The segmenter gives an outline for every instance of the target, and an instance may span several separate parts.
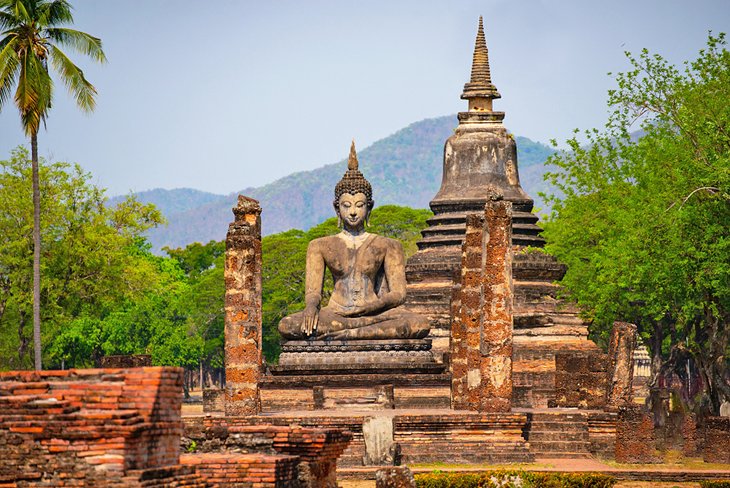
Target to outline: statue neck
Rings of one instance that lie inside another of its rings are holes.
[[[337,236],[339,238],[344,241],[347,247],[354,248],[359,248],[362,243],[371,235],[363,229],[362,230],[353,232],[348,230],[343,229]]]

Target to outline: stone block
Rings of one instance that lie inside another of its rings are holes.
[[[416,488],[416,483],[413,475],[409,468],[404,466],[399,466],[397,467],[381,468],[376,471],[375,480],[376,478],[376,488]]]

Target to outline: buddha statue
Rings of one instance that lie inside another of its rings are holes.
[[[288,340],[343,340],[420,339],[429,334],[429,322],[424,316],[405,311],[402,306],[406,298],[405,262],[402,246],[397,240],[369,233],[365,230],[374,204],[371,186],[359,170],[354,140],[350,150],[347,170],[335,188],[334,208],[342,231],[335,235],[319,238],[310,242],[306,256],[305,309],[282,319],[278,327],[281,336]],[[320,309],[325,270],[330,269],[334,283],[334,288],[328,304]]]

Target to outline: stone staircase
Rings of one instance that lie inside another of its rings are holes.
[[[553,412],[529,412],[527,424],[525,428],[524,435],[530,446],[530,452],[537,458],[562,458],[579,459],[592,458],[587,414],[581,413],[568,413],[564,411]]]

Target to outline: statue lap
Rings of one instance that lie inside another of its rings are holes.
[[[427,318],[415,313],[406,311],[402,305],[382,312],[376,315],[356,317],[345,317],[335,312],[330,307],[325,307],[320,310],[317,331],[311,339],[321,340],[326,339],[344,340],[349,339],[390,339],[423,338],[428,335],[430,328]],[[302,333],[301,328],[303,312],[298,312],[282,319],[279,325],[279,331],[283,337],[290,339],[307,339],[306,335]]]

